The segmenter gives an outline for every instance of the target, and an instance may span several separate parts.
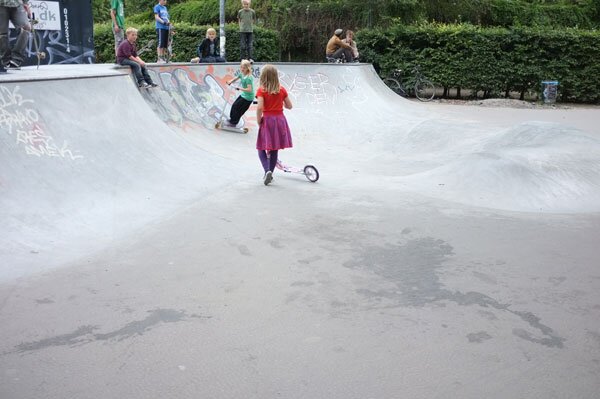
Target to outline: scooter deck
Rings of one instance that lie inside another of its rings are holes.
[[[238,128],[229,126],[225,126],[220,122],[218,122],[215,126],[216,129],[227,131],[244,134],[248,133],[249,129],[247,128]]]

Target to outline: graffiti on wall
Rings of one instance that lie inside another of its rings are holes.
[[[216,73],[213,66],[209,66],[205,69],[185,66],[178,66],[173,68],[161,68],[158,72],[152,68],[149,72],[153,80],[159,84],[161,90],[147,90],[142,93],[152,108],[163,121],[174,124],[184,129],[198,125],[213,129],[223,115],[228,116],[232,105],[239,93],[225,83],[234,77],[236,72],[235,68],[228,68],[221,74]],[[240,127],[247,127],[255,124],[256,118],[252,112],[247,112],[240,122]]]
[[[152,79],[159,84],[160,89],[143,91],[142,93],[157,115],[165,122],[174,124],[183,129],[199,125],[212,129],[223,115],[228,116],[232,105],[239,93],[225,83],[239,73],[238,67],[229,67],[217,69],[214,65],[198,66],[176,65],[178,66],[167,66],[149,70]],[[335,86],[328,75],[322,71],[309,74],[280,72],[280,83],[286,88],[295,108],[302,108],[310,112],[322,114],[324,109],[318,106],[335,106],[340,96],[350,96],[350,104],[362,104],[366,99],[360,88],[360,79],[352,71],[343,71],[340,67],[335,73],[342,73],[334,78],[339,83]],[[254,112],[247,112],[241,122],[241,126],[249,127],[256,126]],[[260,66],[254,66],[253,73],[256,89],[260,73]]]
[[[23,148],[26,154],[39,157],[53,157],[71,160],[83,158],[84,157],[72,149],[67,141],[60,143],[49,134],[45,130],[39,114],[34,106],[34,101],[23,96],[20,92],[20,87],[16,86],[12,87],[5,85],[0,86],[0,131],[9,136],[14,138],[14,142],[18,148]]]
[[[53,1],[41,1],[31,0],[31,7],[39,22],[36,26],[35,34],[40,44],[40,51],[46,52],[47,58],[42,60],[42,64],[76,64],[93,63],[95,59],[94,55],[93,24],[90,2],[84,3],[63,0]],[[11,29],[10,40],[12,47],[20,34],[28,35],[28,41],[24,56],[24,65],[32,65],[37,63],[36,51],[32,34],[18,29]]]

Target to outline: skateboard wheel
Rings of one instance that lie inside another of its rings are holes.
[[[249,129],[247,128],[243,128],[243,133],[248,133]]]
[[[46,57],[46,53],[44,52],[39,52],[39,55],[40,59],[45,59]]]

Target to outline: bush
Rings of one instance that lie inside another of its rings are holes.
[[[520,92],[522,97],[528,92],[541,93],[541,81],[551,79],[560,81],[559,93],[563,101],[600,102],[600,67],[596,61],[600,56],[600,32],[571,29],[564,30],[520,28],[507,29],[501,28],[481,28],[466,24],[456,25],[429,24],[416,27],[397,26],[386,30],[363,30],[356,33],[362,60],[373,63],[383,77],[398,68],[410,71],[414,65],[420,65],[424,74],[438,85],[447,88],[466,88],[481,91],[486,95],[500,95],[513,91]]]

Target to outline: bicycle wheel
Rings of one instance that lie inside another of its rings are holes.
[[[415,85],[415,94],[418,99],[425,102],[430,101],[434,98],[435,94],[435,87],[431,81],[425,80],[418,80]]]
[[[402,96],[406,98],[407,94],[399,82],[399,81],[393,78],[386,78],[383,80],[386,85],[397,94]]]

